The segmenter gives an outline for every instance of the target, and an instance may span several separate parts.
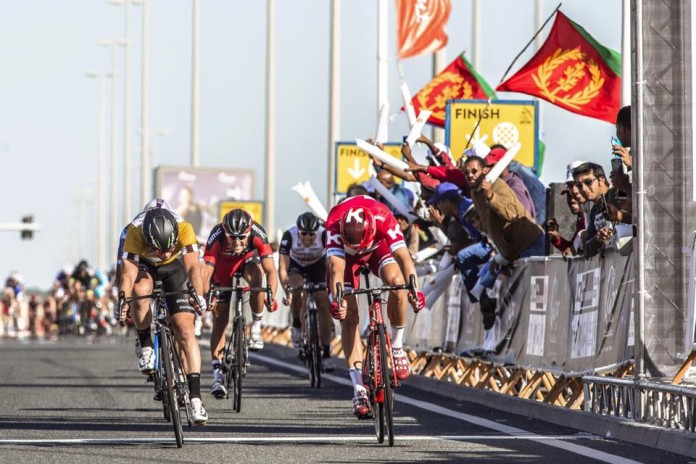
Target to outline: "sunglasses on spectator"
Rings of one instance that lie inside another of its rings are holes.
[[[315,236],[316,234],[316,232],[301,231],[300,234],[300,235],[305,236]]]
[[[582,181],[580,181],[576,182],[576,186],[581,189],[583,185],[587,187],[591,187],[594,182],[598,180],[598,179],[596,176],[595,178],[589,179],[589,178]]]

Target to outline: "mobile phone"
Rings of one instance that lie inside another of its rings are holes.
[[[403,136],[402,143],[405,143],[407,141],[408,137],[408,135],[404,135],[406,136]]]
[[[612,158],[611,161],[612,171],[615,172],[619,172],[617,173],[623,172],[623,163],[621,159],[622,158]]]
[[[616,200],[619,201],[624,201],[628,199],[628,195],[626,192],[619,190],[617,190],[615,196]]]
[[[617,138],[612,136],[611,139],[611,143],[612,147],[615,145],[619,146],[623,146],[622,145],[621,141]]]
[[[600,198],[600,212],[605,215],[606,215],[608,211],[607,206],[605,195],[601,195]]]

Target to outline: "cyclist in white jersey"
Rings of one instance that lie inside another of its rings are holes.
[[[298,217],[296,225],[285,231],[279,249],[280,258],[279,271],[280,282],[286,294],[283,302],[291,308],[292,318],[291,335],[293,346],[300,348],[303,315],[300,311],[306,307],[306,295],[301,290],[304,277],[310,284],[325,284],[326,274],[326,253],[324,244],[325,230],[320,224],[318,218],[310,212],[306,212]],[[330,313],[330,302],[326,290],[314,291],[314,297],[317,305],[321,344],[323,348],[323,360],[322,364],[325,371],[333,371],[335,367],[331,355],[330,347],[333,327],[333,320]],[[295,289],[291,292],[287,291],[288,287]]]

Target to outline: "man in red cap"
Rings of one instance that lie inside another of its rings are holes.
[[[502,172],[500,177],[514,192],[524,207],[530,214],[536,221],[536,211],[533,200],[526,186],[521,178],[517,174],[513,172],[506,166]],[[492,167],[501,160],[508,150],[502,145],[498,144],[492,146],[490,151],[484,159],[487,166]]]

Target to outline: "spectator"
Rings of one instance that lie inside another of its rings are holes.
[[[418,253],[420,247],[419,246],[420,239],[418,229],[416,225],[410,223],[407,217],[399,213],[395,213],[394,216],[397,220],[402,230],[407,248],[412,258]]]
[[[573,174],[582,195],[587,201],[592,203],[592,207],[588,216],[588,225],[583,241],[584,256],[588,258],[596,255],[604,248],[610,244],[615,232],[615,228],[613,222],[607,218],[608,205],[618,206],[613,196],[608,194],[610,189],[603,167],[595,163],[588,162],[579,166],[574,170]]]
[[[462,249],[470,245],[473,240],[461,223],[459,219],[459,209],[461,204],[465,208],[470,204],[470,200],[462,196],[458,187],[452,183],[444,182],[437,187],[434,195],[427,202],[434,222],[440,226],[446,234],[450,242],[448,252],[452,255],[456,255]]]
[[[506,265],[519,258],[534,256],[544,255],[544,234],[540,226],[536,224],[528,211],[523,205],[513,190],[501,179],[497,179],[492,183],[486,180],[485,176],[490,169],[482,158],[473,155],[464,162],[465,173],[472,195],[472,199],[481,219],[482,230],[492,241],[499,252],[496,256],[492,272],[500,265]]]
[[[622,145],[612,145],[612,153],[616,156],[621,158],[623,163],[629,171],[632,169],[632,158],[630,152],[632,134],[631,133],[631,106],[626,106],[621,108],[617,114],[616,127],[616,136]]]
[[[530,214],[533,219],[536,219],[536,211],[534,203],[528,189],[520,176],[510,171],[509,167],[505,167],[502,172],[500,177],[514,192],[524,207]],[[491,168],[501,160],[507,151],[505,147],[501,145],[494,145],[484,160],[489,168]]]
[[[573,173],[574,169],[584,163],[584,161],[573,161],[567,167],[565,183],[565,188],[561,191],[561,195],[565,195],[568,206],[572,214],[576,215],[576,228],[575,233],[572,239],[568,240],[564,238],[560,235],[559,228],[556,218],[552,218],[547,221],[547,231],[551,244],[560,251],[564,257],[572,256],[583,252],[582,243],[579,238],[580,234],[586,227],[586,218],[583,209],[586,200],[581,194],[574,180]]]
[[[376,178],[379,182],[403,204],[407,210],[411,210],[414,197],[414,193],[409,190],[396,183],[393,175],[386,170],[383,169],[378,171]],[[380,196],[376,199],[385,204],[394,214],[398,211],[398,209]]]

